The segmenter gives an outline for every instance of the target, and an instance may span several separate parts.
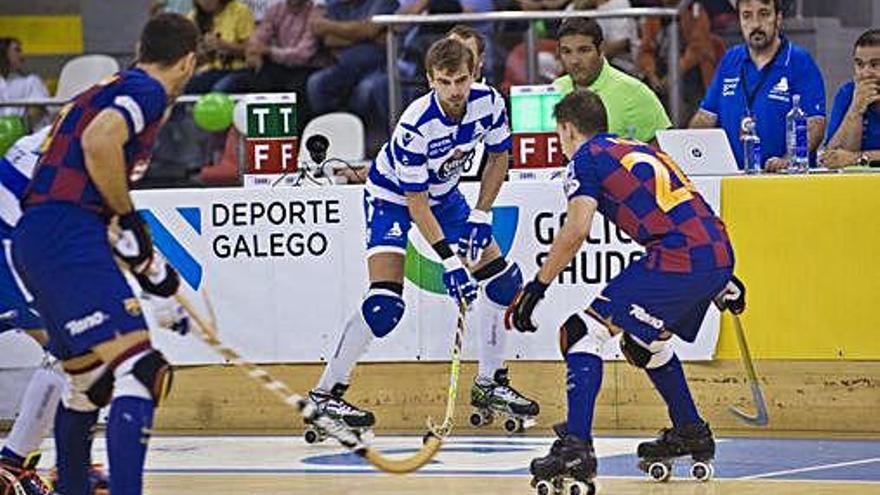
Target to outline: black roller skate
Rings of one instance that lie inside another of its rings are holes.
[[[496,370],[493,382],[486,384],[475,381],[471,391],[471,404],[476,410],[470,415],[470,424],[475,427],[480,427],[493,423],[496,412],[504,416],[503,426],[507,434],[520,433],[537,423],[534,418],[539,414],[539,403],[526,397],[510,386],[510,381],[507,368]]]
[[[338,382],[329,393],[317,390],[309,392],[308,397],[315,405],[321,413],[343,422],[363,440],[368,441],[372,434],[371,429],[375,422],[374,413],[359,408],[342,399],[349,386]],[[307,427],[304,433],[304,438],[307,443],[312,444],[322,442],[328,437],[327,432],[306,420]]]
[[[594,495],[596,491],[595,480],[597,469],[597,462],[592,443],[567,434],[564,423],[553,426],[558,438],[554,442],[547,456],[533,459],[530,465],[530,472],[532,476],[531,485],[536,491],[537,495]]]
[[[715,452],[715,443],[708,422],[684,425],[680,427],[663,429],[656,440],[642,443],[638,445],[639,469],[648,474],[651,479],[658,482],[664,482],[670,479],[674,462],[678,458],[690,456],[692,460],[690,475],[695,479],[703,482],[708,481],[714,476],[714,470],[712,462]]]

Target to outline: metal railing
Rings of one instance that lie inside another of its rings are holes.
[[[506,11],[482,13],[445,14],[435,15],[380,15],[371,17],[372,22],[389,27],[386,31],[387,70],[388,74],[390,121],[393,127],[401,113],[401,98],[397,65],[398,55],[398,46],[397,33],[393,26],[424,24],[442,24],[494,22],[525,21],[529,23],[525,39],[527,53],[526,68],[529,83],[535,83],[537,79],[537,33],[534,21],[573,18],[663,17],[670,19],[669,32],[670,49],[668,54],[670,106],[673,122],[677,125],[680,121],[680,111],[682,107],[681,84],[679,65],[679,56],[680,43],[677,16],[680,8],[636,8],[601,11]],[[686,0],[681,5],[690,3]]]

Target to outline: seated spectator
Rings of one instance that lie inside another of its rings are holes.
[[[602,29],[605,39],[604,52],[606,57],[612,65],[634,76],[638,76],[639,72],[635,63],[636,57],[639,52],[640,43],[637,19],[632,17],[621,17],[619,18],[600,18],[596,19]],[[632,7],[630,0],[574,0],[568,10],[593,10],[602,11],[628,9]]]
[[[587,89],[599,95],[607,109],[609,132],[625,137],[630,137],[655,144],[656,131],[669,128],[672,124],[656,94],[641,81],[611,66],[604,57],[603,46],[604,39],[602,29],[594,19],[568,18],[561,23],[559,29],[559,57],[567,74],[553,82],[563,96],[577,89]]]
[[[380,14],[393,14],[398,4],[393,0],[327,0],[326,16],[317,16],[311,22],[310,26],[313,32],[334,55],[335,63],[312,74],[307,83],[307,92],[314,114],[318,115],[356,106],[350,103],[355,89],[363,80],[375,72],[383,70],[385,65],[385,53],[381,37],[384,28],[369,21],[372,16]]]
[[[309,117],[309,107],[306,92],[306,82],[310,75],[328,62],[319,52],[320,42],[308,26],[310,21],[324,14],[323,9],[315,6],[313,0],[287,0],[269,7],[264,20],[250,38],[246,51],[246,63],[252,69],[251,80],[247,85],[255,92],[295,92],[297,96],[298,115],[297,116],[298,126],[301,131]]]
[[[721,38],[711,33],[710,20],[705,8],[698,2],[694,2],[679,13],[678,22],[681,43],[680,48],[679,68],[682,75],[684,103],[684,114],[690,116],[698,108],[701,99],[712,80],[717,62],[724,55],[724,44]],[[650,17],[643,20],[641,43],[637,61],[639,68],[654,91],[669,104],[669,97],[667,84],[669,44],[669,18]],[[680,0],[664,0],[665,7],[675,7]]]
[[[238,0],[195,0],[195,9],[188,15],[196,24],[202,36],[199,47],[199,67],[185,89],[186,94],[201,94],[213,91],[230,93],[237,92],[245,92],[249,89],[241,85],[247,74],[245,60],[245,46],[255,27],[253,17],[248,7]]]
[[[841,86],[835,98],[828,127],[826,149],[820,158],[820,163],[830,168],[835,168],[851,165],[866,165],[880,162],[880,29],[871,29],[860,36],[854,44],[854,78]]]
[[[770,172],[785,171],[790,165],[786,157],[785,130],[785,118],[791,107],[791,97],[797,93],[801,98],[801,106],[808,118],[808,136],[811,161],[815,159],[813,154],[823,139],[825,127],[825,91],[821,72],[809,53],[803,48],[789,41],[781,32],[783,14],[780,6],[782,0],[736,0],[742,35],[746,42],[729,49],[721,61],[699,109],[690,121],[691,128],[708,128],[719,127],[724,129],[740,169],[744,169],[743,152],[740,133],[747,119],[754,123],[761,141],[764,169]]]
[[[283,3],[287,0],[240,0],[249,8],[253,16],[255,23],[258,25],[269,17],[268,11],[274,6],[280,3]]]
[[[17,38],[5,37],[0,39],[0,101],[46,98],[49,96],[47,88],[39,76],[25,73],[23,68],[24,60],[22,53],[22,44]],[[47,117],[43,107],[0,107],[0,116],[16,115],[26,119],[31,128],[40,127],[47,122],[41,122]]]

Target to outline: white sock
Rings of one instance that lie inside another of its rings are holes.
[[[317,390],[328,392],[338,383],[349,384],[350,376],[357,362],[366,351],[374,336],[363,317],[359,307],[348,321],[338,343],[333,355],[329,356],[327,364],[317,386]]]
[[[63,373],[54,366],[47,365],[37,369],[32,376],[23,396],[19,414],[7,439],[6,448],[23,457],[38,449],[43,439],[48,433],[53,422],[59,401],[66,386],[66,381]]]
[[[506,331],[504,327],[503,318],[505,309],[490,301],[489,301],[484,292],[475,302],[474,310],[477,315],[477,328],[479,344],[479,365],[477,379],[484,383],[494,382],[495,371],[504,367],[505,355]]]

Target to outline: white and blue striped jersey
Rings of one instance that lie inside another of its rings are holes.
[[[480,83],[474,83],[471,88],[465,112],[460,122],[454,122],[444,114],[434,90],[414,101],[403,113],[390,139],[382,148],[371,167],[367,183],[367,190],[372,196],[401,205],[406,205],[405,192],[428,192],[431,205],[437,204],[457,187],[462,171],[474,157],[478,143],[483,142],[487,152],[501,152],[511,149],[511,140],[505,103],[499,91]]]
[[[47,136],[51,126],[46,126],[38,131],[23,137],[14,143],[9,149],[4,157],[0,159],[0,220],[9,228],[15,227],[22,214],[20,201],[33,175],[35,167],[40,155],[39,149]]]

